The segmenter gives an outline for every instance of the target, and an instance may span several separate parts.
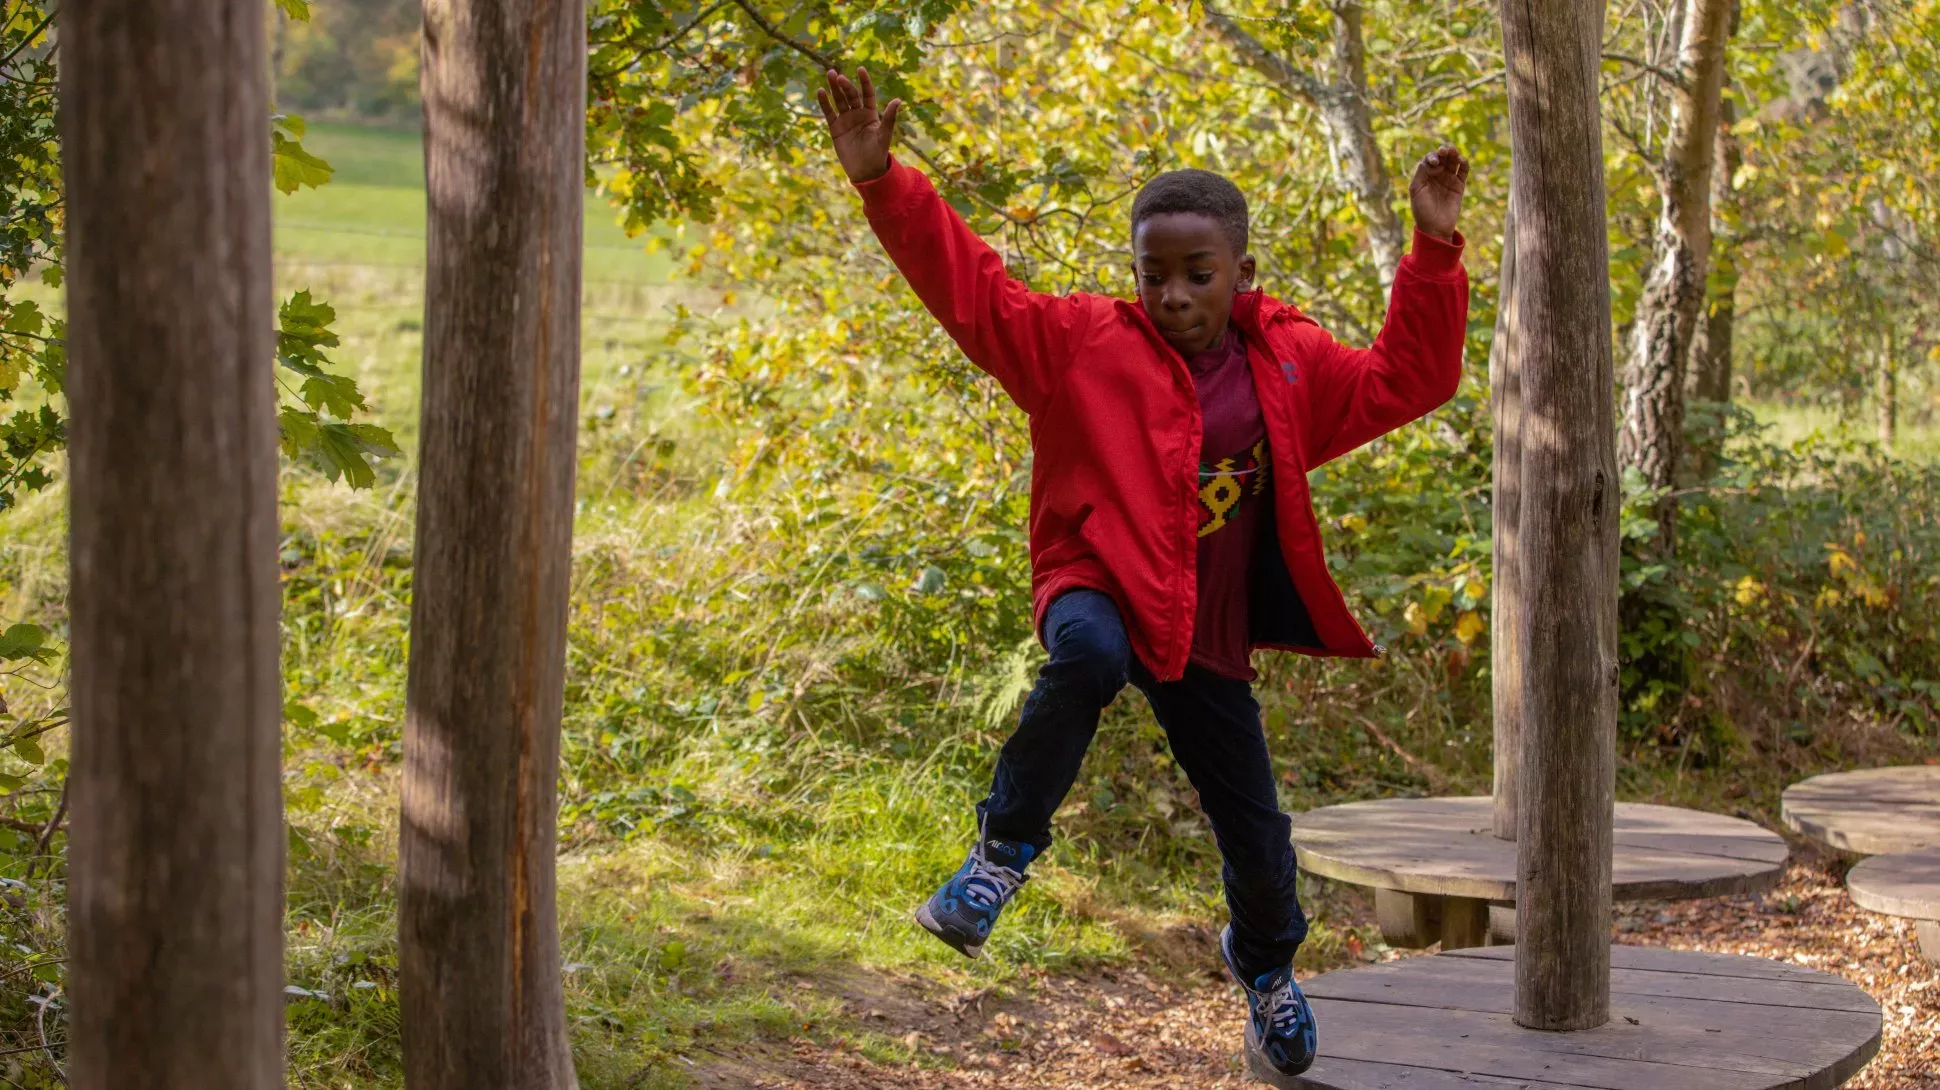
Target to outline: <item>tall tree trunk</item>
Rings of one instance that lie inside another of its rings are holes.
[[[1395,209],[1391,178],[1373,132],[1367,80],[1363,9],[1358,0],[1336,0],[1330,5],[1334,18],[1331,80],[1324,81],[1288,62],[1258,41],[1234,19],[1208,4],[1205,9],[1208,22],[1235,48],[1243,61],[1291,94],[1309,103],[1319,114],[1325,128],[1337,181],[1351,193],[1368,226],[1368,245],[1385,300],[1389,293],[1409,238]]]
[[[1501,9],[1508,78],[1512,160],[1511,201],[1516,210],[1516,325],[1507,366],[1519,372],[1523,418],[1516,547],[1523,604],[1520,795],[1518,803],[1518,938],[1514,1019],[1524,1026],[1557,1031],[1594,1027],[1608,1020],[1612,837],[1618,667],[1616,611],[1620,490],[1613,440],[1613,380],[1604,178],[1598,101],[1602,0],[1571,0],[1539,6],[1504,1]]]
[[[1712,239],[1705,301],[1692,339],[1690,396],[1720,412],[1731,400],[1732,360],[1735,331],[1735,299],[1738,282],[1737,241],[1727,228],[1723,210],[1733,207],[1736,198],[1731,181],[1743,161],[1740,143],[1731,128],[1737,117],[1734,103],[1726,98],[1721,104],[1712,185]],[[1697,480],[1708,480],[1716,469],[1725,437],[1721,418],[1718,430],[1706,437],[1694,457],[1694,475]]]
[[[555,891],[558,750],[562,703],[578,384],[586,15],[581,0],[426,0],[423,63],[428,220],[421,455],[406,731],[399,920],[404,1055],[407,1081],[416,1090],[555,1090],[576,1085],[564,1018]]]
[[[1877,375],[1877,414],[1879,443],[1889,455],[1893,452],[1896,439],[1898,411],[1897,384],[1897,370],[1892,333],[1890,329],[1883,335]]]
[[[62,145],[67,198],[71,446],[70,598],[73,712],[69,920],[71,1085],[79,1090],[242,1090],[283,1085],[282,850],[276,493],[265,5],[258,0],[175,3],[162,0],[68,0],[60,14]]]
[[[1626,384],[1620,447],[1624,464],[1636,467],[1650,486],[1667,490],[1675,486],[1681,453],[1686,373],[1692,335],[1704,297],[1711,231],[1711,183],[1731,0],[1681,0],[1682,18],[1678,63],[1679,85],[1674,88],[1665,152],[1658,171],[1662,194],[1653,254],[1632,331],[1633,343]],[[1658,506],[1659,540],[1664,553],[1675,550],[1676,504],[1668,495]]]
[[[1520,358],[1511,349],[1519,331],[1516,315],[1516,211],[1512,202],[1505,212],[1503,247],[1498,280],[1498,309],[1489,361],[1491,409],[1494,422],[1492,468],[1492,589],[1490,670],[1493,702],[1493,832],[1496,837],[1513,841],[1517,835],[1521,738],[1523,594],[1517,555],[1521,457],[1520,434],[1522,412]]]

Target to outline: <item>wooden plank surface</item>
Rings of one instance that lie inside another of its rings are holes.
[[[1889,915],[1925,920],[1940,920],[1940,848],[1873,856],[1853,867],[1847,879],[1852,899],[1862,908]]]
[[[1815,776],[1786,788],[1781,799],[1781,817],[1792,830],[1840,850],[1869,855],[1909,851],[1927,847],[1940,847],[1940,765],[1916,765],[1869,769]]]
[[[1492,801],[1486,796],[1377,800],[1326,807],[1293,816],[1293,837],[1302,867],[1315,874],[1358,884],[1415,893],[1509,901],[1515,898],[1516,844],[1492,836]],[[1776,882],[1788,852],[1783,837],[1750,822],[1727,816],[1652,804],[1618,803],[1616,813],[1613,894],[1619,900],[1693,898],[1759,891]]]
[[[1749,958],[1613,946],[1611,1021],[1594,1029],[1563,1033],[1528,1030],[1514,1024],[1514,948],[1480,948],[1325,974],[1304,983],[1321,1030],[1321,1056],[1302,1085],[1335,1090],[1455,1090],[1460,1087],[1598,1088],[1605,1090],[1818,1090],[1843,1084],[1877,1051],[1881,1022],[1879,1006],[1848,981],[1803,967]]]
[[[1879,1010],[1875,1001],[1839,978],[1818,974],[1812,979],[1770,979],[1641,969],[1613,963],[1611,982],[1612,994],[1709,1001],[1725,1004],[1742,1004],[1764,1008],[1793,1008],[1801,1017],[1817,1017],[1817,1012],[1842,1011],[1872,1014]],[[1516,947],[1475,947],[1430,958],[1410,958],[1389,964],[1408,967],[1396,973],[1411,982],[1451,989],[1511,982],[1513,958],[1467,958],[1459,955],[1512,951]],[[1471,999],[1462,995],[1459,1000],[1465,1010]],[[1310,996],[1324,993],[1306,989]]]

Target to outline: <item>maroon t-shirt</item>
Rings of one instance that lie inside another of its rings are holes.
[[[1245,345],[1238,331],[1230,327],[1221,341],[1187,361],[1194,380],[1202,417],[1197,565],[1197,604],[1190,662],[1218,675],[1251,681],[1256,675],[1250,664],[1249,615],[1249,574],[1262,527],[1270,524],[1269,460],[1264,422],[1248,363]]]

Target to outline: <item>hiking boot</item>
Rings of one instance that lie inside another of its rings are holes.
[[[1299,1076],[1313,1064],[1317,1051],[1317,1030],[1313,1012],[1295,980],[1290,965],[1260,975],[1249,982],[1240,972],[1233,954],[1230,924],[1221,934],[1220,951],[1230,974],[1246,994],[1250,1011],[1245,1034],[1245,1051],[1251,1072],[1258,1079],[1274,1087],[1290,1090],[1302,1084]]]
[[[995,838],[980,838],[957,873],[915,911],[917,923],[972,960],[981,956],[983,945],[1005,904],[1028,878],[1023,872],[1037,851],[1029,844]]]

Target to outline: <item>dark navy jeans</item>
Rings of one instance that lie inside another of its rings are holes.
[[[990,793],[977,809],[985,836],[1032,843],[1040,853],[1051,843],[1051,818],[1074,783],[1101,714],[1128,681],[1142,691],[1165,732],[1174,757],[1198,793],[1224,861],[1222,874],[1240,968],[1252,976],[1289,963],[1308,928],[1297,898],[1295,854],[1290,841],[1290,820],[1279,808],[1270,759],[1250,683],[1219,676],[1190,665],[1180,681],[1158,682],[1132,654],[1124,623],[1111,597],[1093,590],[1075,590],[1059,596],[1046,611],[1042,630],[1050,656],[1025,704],[1016,729],[999,753]]]

